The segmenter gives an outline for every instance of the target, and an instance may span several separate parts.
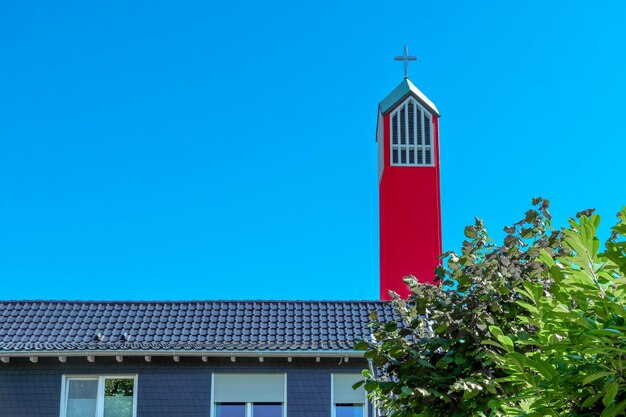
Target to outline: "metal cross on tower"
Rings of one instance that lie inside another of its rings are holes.
[[[408,52],[408,48],[405,44],[404,49],[404,55],[402,56],[397,56],[393,59],[399,61],[404,61],[404,78],[408,80],[408,65],[409,61],[416,61],[418,57],[414,56],[410,56]]]

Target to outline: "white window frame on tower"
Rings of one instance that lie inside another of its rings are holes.
[[[435,151],[433,131],[433,115],[413,97],[410,97],[389,114],[390,133],[389,137],[390,161],[390,166],[415,167],[431,167],[435,166]],[[413,119],[411,124],[409,118],[409,102],[413,107]],[[403,136],[404,134],[404,143],[402,143]]]

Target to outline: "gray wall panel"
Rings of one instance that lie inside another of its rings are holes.
[[[339,359],[323,359],[318,363],[313,359],[294,359],[290,365],[285,359],[265,358],[263,364],[254,358],[238,358],[234,364],[227,358],[211,358],[205,363],[198,358],[182,358],[178,364],[169,357],[153,357],[152,362],[147,364],[142,358],[125,358],[123,363],[118,363],[112,358],[97,358],[95,363],[90,363],[84,358],[68,358],[67,363],[59,363],[55,358],[40,358],[37,364],[30,363],[27,359],[12,358],[10,364],[0,364],[0,417],[59,417],[62,375],[88,374],[93,375],[118,374],[138,374],[138,417],[210,417],[211,373],[216,372],[258,373],[287,372],[288,417],[330,417],[330,375],[334,372],[358,372],[366,366],[366,361],[352,359],[348,364],[339,364]]]

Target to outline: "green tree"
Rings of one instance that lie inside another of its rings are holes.
[[[599,215],[588,213],[577,220],[570,220],[569,227],[563,231],[563,244],[568,250],[555,257],[542,251],[538,257],[547,270],[541,283],[523,283],[523,287],[515,288],[520,300],[516,303],[523,308],[512,327],[529,331],[510,334],[495,326],[491,328],[491,340],[486,341],[492,352],[489,356],[506,375],[499,382],[506,395],[502,396],[501,407],[506,415],[519,416],[521,409],[526,416],[610,416],[625,415],[626,405],[626,214],[626,208],[618,214],[619,222],[614,228],[605,250],[601,252],[597,232],[600,221]]]
[[[513,357],[531,352],[537,348],[526,344],[519,352],[513,351],[526,340],[530,340],[539,329],[537,325],[524,320],[524,316],[532,316],[532,308],[537,308],[529,297],[529,287],[535,300],[552,285],[553,266],[547,261],[579,255],[569,242],[578,229],[554,230],[550,225],[549,202],[537,198],[522,220],[505,228],[506,236],[502,245],[498,245],[489,239],[483,224],[479,219],[465,229],[466,240],[460,253],[450,252],[443,254],[444,265],[436,271],[440,285],[419,284],[412,276],[405,279],[414,294],[407,300],[395,299],[398,322],[380,323],[373,315],[372,340],[359,342],[357,348],[367,350],[366,357],[372,360],[374,372],[365,371],[365,387],[371,397],[387,414],[395,417],[522,415],[528,412],[528,399],[520,396],[528,386],[514,377],[524,378],[524,370],[515,372],[511,369]],[[612,257],[617,259],[623,249],[616,234],[607,247]],[[587,222],[587,213],[581,213],[581,222]]]

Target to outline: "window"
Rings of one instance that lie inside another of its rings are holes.
[[[363,404],[341,403],[335,403],[335,417],[363,417],[363,408],[364,410]]]
[[[215,417],[282,417],[283,413],[283,403],[266,403],[262,402],[246,403],[233,403],[219,402],[215,404]]]
[[[245,417],[246,413],[246,407],[247,407],[246,403],[216,403],[215,406],[216,413],[216,417]]]
[[[332,374],[332,413],[331,417],[367,417],[367,404],[365,391],[362,386],[355,390],[351,387],[363,378],[361,374]]]
[[[213,417],[286,417],[286,374],[214,374],[212,380]]]
[[[416,100],[411,97],[407,101],[392,112],[390,116],[391,138],[391,165],[398,166],[434,166],[433,156],[432,133],[432,115],[419,104]]]
[[[63,382],[61,409],[61,417],[136,417],[136,376],[66,376]]]

